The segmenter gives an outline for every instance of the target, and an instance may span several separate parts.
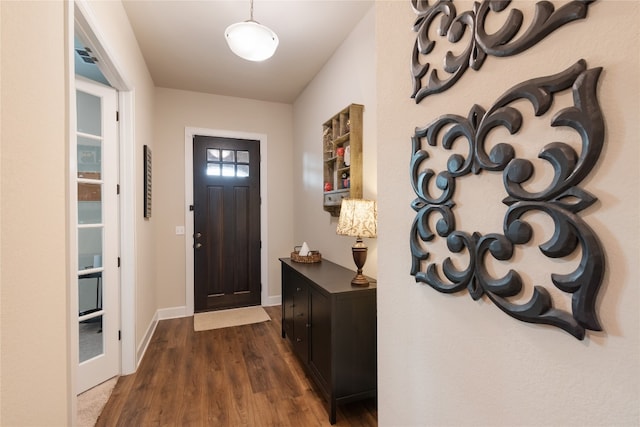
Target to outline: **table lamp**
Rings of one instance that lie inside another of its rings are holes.
[[[352,248],[353,259],[357,268],[357,275],[352,279],[351,284],[355,286],[369,286],[369,280],[362,273],[362,269],[365,263],[367,255],[367,247],[363,242],[362,237],[375,238],[377,234],[377,209],[375,201],[359,199],[343,199],[336,233],[342,235],[356,237],[356,242]]]

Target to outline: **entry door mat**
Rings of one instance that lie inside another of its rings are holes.
[[[247,307],[232,309],[199,313],[194,314],[194,331],[202,331],[258,323],[271,320],[266,311],[260,306]]]

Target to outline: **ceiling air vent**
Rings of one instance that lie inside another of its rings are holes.
[[[88,48],[82,49],[76,48],[75,50],[76,52],[81,58],[84,62],[88,63],[93,64],[98,61],[96,57],[92,57]]]

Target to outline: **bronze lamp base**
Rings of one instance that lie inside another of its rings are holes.
[[[356,276],[352,279],[351,284],[354,286],[360,286],[365,287],[369,286],[369,281],[362,273],[362,269],[365,263],[367,255],[367,247],[363,242],[361,238],[357,238],[356,242],[352,248],[352,252],[353,258],[357,268],[357,272]]]

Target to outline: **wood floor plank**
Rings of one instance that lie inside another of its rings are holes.
[[[159,321],[144,358],[135,374],[119,378],[112,394],[95,426],[231,426],[272,427],[329,426],[326,402],[316,390],[313,383],[292,351],[289,342],[281,338],[281,306],[265,307],[272,320],[256,324],[207,331],[193,332],[193,317]],[[338,406],[336,426],[377,426],[377,408],[375,398],[365,401]]]

